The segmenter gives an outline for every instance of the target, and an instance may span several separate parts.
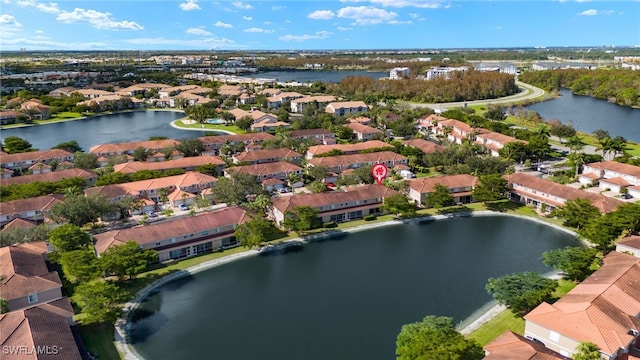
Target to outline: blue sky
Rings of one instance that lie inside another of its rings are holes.
[[[337,49],[458,48],[530,47],[535,46],[640,46],[640,0],[627,1],[551,0],[522,1],[350,0],[311,1],[303,0],[280,1],[130,0],[73,1],[0,0],[0,51],[24,49],[31,50],[272,50]]]

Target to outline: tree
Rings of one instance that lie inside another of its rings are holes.
[[[255,176],[238,172],[237,172],[228,177],[223,177],[219,179],[215,187],[212,188],[212,194],[218,203],[239,204],[247,203],[247,195],[254,195],[265,194],[266,192]]]
[[[66,224],[57,227],[50,231],[49,236],[49,241],[56,251],[61,252],[66,252],[75,250],[88,249],[92,243],[91,236],[80,228],[72,224]]]
[[[313,166],[309,168],[308,167],[308,172],[309,176],[316,180],[321,180],[321,181],[325,179],[330,171],[329,167],[322,165],[318,166]]]
[[[240,244],[248,248],[252,248],[259,245],[263,242],[268,240],[274,230],[272,222],[263,218],[256,218],[247,221],[237,226],[235,230],[235,235]]]
[[[100,166],[98,162],[98,157],[96,154],[90,153],[76,152],[74,158],[74,167],[89,170],[95,169]]]
[[[563,138],[569,138],[576,135],[576,130],[569,124],[555,123],[551,125],[551,129],[549,131],[550,134],[554,136],[558,137],[561,143]]]
[[[254,121],[252,117],[250,116],[245,116],[235,121],[235,125],[241,129],[247,131],[250,129]]]
[[[605,138],[610,137],[610,135],[608,131],[601,129],[597,129],[593,131],[592,134],[599,141]]]
[[[307,206],[298,206],[289,211],[286,212],[284,217],[285,217],[283,224],[286,228],[291,229],[300,234],[303,234],[307,231],[319,225],[318,210]]]
[[[507,191],[507,181],[499,174],[492,174],[480,176],[479,181],[475,188],[473,190],[473,197],[476,201],[487,202],[494,201],[505,198],[505,195]]]
[[[140,146],[136,148],[135,148],[132,155],[135,161],[147,161],[148,158],[151,153],[151,152]]]
[[[267,209],[271,204],[271,202],[270,197],[265,194],[259,194],[255,196],[255,198],[248,205],[251,209],[259,212],[263,214],[267,211]]]
[[[18,227],[6,228],[0,231],[0,247],[27,242],[48,241],[50,229],[47,224],[42,224],[29,228]]]
[[[77,142],[78,141],[72,140],[74,141],[71,141],[60,143],[52,148],[53,149],[60,149],[65,150],[72,153],[81,152],[82,152],[82,149]]]
[[[412,323],[403,325],[396,341],[396,359],[401,360],[425,360],[429,359],[440,360],[462,360],[483,359],[485,354],[483,349],[475,340],[466,338],[456,330],[452,317],[439,317],[431,315],[426,317],[420,322]]]
[[[146,270],[150,264],[158,261],[158,253],[154,250],[146,249],[142,249],[139,244],[132,240],[120,245],[110,247],[100,256],[100,264],[102,268],[106,273],[116,275],[119,279],[123,279],[126,275],[130,279],[135,275],[140,273]]]
[[[591,200],[578,198],[573,200],[567,200],[564,205],[556,209],[551,214],[564,219],[563,225],[573,227],[577,229],[581,229],[583,228],[595,219],[601,217],[601,213],[596,207],[592,205]]]
[[[336,136],[340,139],[349,141],[353,139],[355,135],[354,131],[352,129],[345,126],[337,126],[334,130]]]
[[[326,186],[323,182],[319,180],[315,180],[307,185],[306,188],[312,192],[313,193],[321,193],[325,191],[326,187]]]
[[[38,150],[33,148],[31,143],[26,140],[16,136],[9,136],[4,139],[3,147],[4,151],[10,154],[28,152]]]
[[[566,273],[566,277],[575,281],[582,281],[594,271],[597,264],[597,260],[596,256],[598,253],[597,249],[588,247],[566,247],[562,249],[549,250],[543,253],[542,260],[545,265],[553,267],[558,270]]]
[[[426,195],[426,203],[430,206],[434,208],[440,208],[453,203],[453,197],[449,191],[447,187],[441,184],[436,184],[433,191]]]
[[[580,342],[580,344],[576,347],[576,351],[573,355],[573,360],[598,360],[602,359],[602,355],[597,345],[591,342],[587,342]]]
[[[506,144],[498,151],[500,156],[508,160],[522,161],[523,157],[527,154],[527,146],[525,143],[518,141],[513,141]]]
[[[409,202],[407,198],[402,193],[397,193],[384,198],[382,207],[381,205],[382,210],[391,214],[400,214],[401,217],[406,218],[414,216],[416,213],[416,204],[412,202]]]
[[[75,289],[72,299],[82,310],[83,317],[82,320],[83,324],[102,323],[112,323],[117,319],[121,311],[121,304],[128,299],[127,293],[113,283],[101,280],[95,280],[78,285]]]
[[[68,280],[72,283],[82,283],[96,279],[101,275],[101,268],[98,259],[93,250],[89,249],[81,249],[63,252],[60,252],[57,261],[62,266],[62,270]]]
[[[102,195],[96,194],[91,196],[77,195],[65,197],[64,202],[53,205],[50,210],[49,217],[58,223],[66,222],[78,226],[82,226],[89,223],[94,223],[101,217],[115,213],[119,210],[116,204],[111,203]]]
[[[8,302],[6,299],[2,298],[0,298],[0,314],[3,314],[8,312]]]
[[[186,157],[191,157],[198,156],[205,150],[204,145],[200,139],[196,138],[191,138],[189,139],[182,139],[179,144],[175,145],[176,150],[182,153]]]
[[[367,184],[373,184],[375,180],[372,174],[372,165],[368,164],[364,165],[357,168],[353,171],[353,175],[362,183]]]
[[[553,293],[557,286],[557,282],[553,280],[546,278],[535,272],[523,272],[504,276],[497,278],[489,278],[486,288],[489,294],[500,303],[507,306],[515,315],[522,317],[544,301],[550,302],[553,298]]]

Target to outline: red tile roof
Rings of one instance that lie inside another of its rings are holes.
[[[511,331],[506,331],[484,347],[487,354],[484,358],[486,360],[512,360],[516,359],[521,360],[568,360],[570,359],[547,348],[540,342],[530,340],[520,335],[516,334]]]
[[[407,181],[409,187],[414,190],[423,194],[433,192],[437,184],[445,186],[449,189],[458,188],[474,187],[478,181],[477,177],[467,174],[459,174],[457,175],[450,175],[426,178],[412,179]]]
[[[301,154],[292,150],[284,148],[278,148],[276,149],[270,149],[250,151],[237,154],[233,156],[237,161],[242,162],[252,162],[269,159],[277,159],[281,160],[294,159],[300,160],[303,156]]]
[[[160,170],[193,168],[204,165],[212,164],[218,166],[224,166],[225,162],[220,157],[216,156],[202,155],[203,156],[187,157],[172,160],[152,162],[141,162],[137,161],[118,164],[114,165],[114,172],[133,173],[143,170]]]
[[[95,145],[90,148],[89,152],[96,154],[121,154],[133,152],[136,148],[141,147],[145,149],[159,151],[166,148],[170,148],[180,143],[178,140],[170,139],[164,139],[162,140],[152,140],[136,142],[112,143]]]
[[[49,272],[43,255],[47,251],[37,251],[34,247],[18,245],[16,246],[8,246],[0,248],[0,270],[2,297],[9,300],[25,297],[30,294],[41,292],[62,287],[62,284],[57,272]]]
[[[629,236],[624,238],[617,241],[617,244],[623,245],[631,247],[638,249],[640,249],[640,236]]]
[[[351,129],[356,133],[365,134],[375,134],[382,133],[382,131],[378,129],[359,123],[349,123],[344,125],[342,126],[344,126]]]
[[[330,168],[336,167],[349,168],[356,164],[364,164],[366,163],[373,164],[378,162],[383,163],[392,163],[391,166],[394,166],[398,163],[407,163],[408,159],[404,156],[395,153],[390,151],[381,151],[380,152],[344,155],[322,157],[309,159],[307,162],[313,166],[326,166]]]
[[[47,161],[53,159],[64,159],[69,157],[73,158],[74,154],[65,150],[59,149],[49,149],[51,150],[46,150],[30,152],[3,155],[0,161],[3,164],[11,163],[28,161],[33,160],[38,162],[42,162]]]
[[[74,168],[39,174],[26,175],[13,177],[0,179],[0,184],[7,186],[13,184],[25,184],[35,182],[55,182],[76,177],[81,177],[87,180],[97,180],[98,176],[94,173],[83,169]]]
[[[420,150],[426,154],[433,153],[437,151],[445,150],[443,146],[434,143],[423,139],[412,139],[403,141],[403,144],[416,148]]]
[[[640,177],[640,167],[618,162],[614,161],[605,161],[601,162],[593,163],[586,165],[597,169],[614,171],[620,173],[637,177]]]
[[[0,207],[0,215],[11,215],[13,214],[18,215],[23,212],[39,210],[44,211],[48,209],[55,204],[63,201],[64,196],[59,194],[54,195],[46,195],[30,198],[3,202]]]
[[[324,145],[320,145],[310,146],[307,151],[307,154],[314,155],[318,155],[322,154],[327,153],[333,150],[338,150],[344,153],[353,153],[358,152],[369,149],[384,148],[393,148],[393,146],[380,140],[370,140],[368,141],[355,143],[353,144],[342,144]]]
[[[265,140],[275,139],[275,136],[267,133],[249,133],[251,134],[227,135],[207,136],[199,138],[205,146],[218,144],[221,145],[226,142],[235,143],[241,142],[246,143],[255,142],[259,143]]]
[[[301,172],[303,169],[300,167],[290,163],[282,161],[277,162],[256,164],[250,165],[232,167],[225,169],[225,172],[232,174],[238,172],[249,174],[256,176],[264,176],[282,173],[290,173]]]

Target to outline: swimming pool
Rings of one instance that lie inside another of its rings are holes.
[[[226,124],[225,120],[221,119],[217,119],[213,118],[215,119],[210,119],[206,120],[207,123],[212,124],[218,125],[222,125]]]

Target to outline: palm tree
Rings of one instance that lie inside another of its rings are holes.
[[[257,211],[266,212],[267,209],[271,203],[270,199],[267,195],[263,194],[258,194],[254,199],[249,205],[251,208]]]
[[[537,136],[544,138],[548,138],[550,137],[550,133],[549,128],[545,125],[541,124],[534,130],[534,134]]]
[[[584,148],[585,144],[582,140],[582,138],[578,136],[574,136],[567,139],[566,146],[574,153],[580,151]]]
[[[620,136],[616,136],[616,137],[612,139],[611,150],[614,154],[614,159],[619,153],[624,153],[626,146],[627,141],[624,137]]]
[[[289,173],[288,178],[288,184],[293,190],[293,186],[296,182],[300,181],[300,176],[295,173]]]
[[[603,159],[607,161],[607,153],[613,151],[614,143],[613,139],[610,138],[610,137],[607,137],[600,139],[599,142],[603,155]]]

